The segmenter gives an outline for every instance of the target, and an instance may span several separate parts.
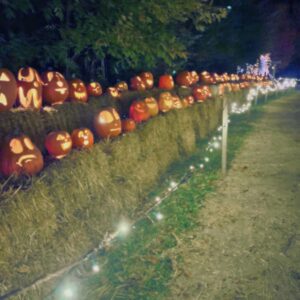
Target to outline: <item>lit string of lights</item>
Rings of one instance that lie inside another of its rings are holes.
[[[171,180],[167,189],[158,196],[153,199],[152,204],[145,212],[141,213],[137,219],[133,222],[124,219],[120,221],[116,231],[110,234],[106,234],[99,245],[73,264],[43,278],[38,280],[29,286],[4,295],[0,296],[0,300],[8,299],[10,297],[17,294],[22,294],[31,289],[36,288],[42,284],[49,281],[54,278],[65,275],[65,279],[62,281],[58,289],[60,298],[73,300],[78,299],[78,284],[74,281],[74,277],[73,273],[82,276],[82,270],[88,270],[88,274],[95,274],[100,272],[104,266],[99,264],[96,258],[101,254],[105,253],[111,244],[119,238],[125,238],[140,220],[146,217],[150,219],[152,223],[163,220],[164,216],[157,208],[163,202],[186,181],[190,178],[196,169],[204,170],[211,160],[209,154],[221,148],[222,138],[221,132],[224,126],[217,127],[217,134],[211,137],[205,149],[206,153],[197,165],[190,165],[186,173],[181,177],[178,182]],[[246,98],[246,103],[239,106],[237,103],[231,103],[230,113],[235,114],[240,114],[244,113],[250,109],[253,101],[256,100],[259,94],[266,95],[270,93],[276,92],[295,87],[297,83],[297,79],[280,79],[272,82],[272,86],[250,88]],[[155,220],[153,220],[152,215],[154,216]],[[230,118],[227,122],[230,123]],[[55,290],[50,293],[53,294]]]

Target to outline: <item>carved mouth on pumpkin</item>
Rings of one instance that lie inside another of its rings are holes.
[[[0,104],[1,104],[5,106],[7,106],[8,102],[7,101],[6,95],[2,93],[0,93]]]
[[[74,94],[77,99],[85,99],[85,95],[86,97],[85,93],[80,92],[76,92],[75,90]]]
[[[66,150],[70,149],[72,145],[71,141],[67,141],[62,144],[61,145],[62,150]]]
[[[56,91],[61,94],[62,94],[62,95],[66,93],[67,89],[68,88],[58,88],[54,90]]]
[[[114,132],[115,131],[119,131],[121,129],[117,128],[111,128],[110,131]]]
[[[26,163],[31,161],[36,158],[36,156],[32,154],[27,154],[29,155],[24,155],[19,158],[16,164],[22,167],[25,161],[25,163]]]

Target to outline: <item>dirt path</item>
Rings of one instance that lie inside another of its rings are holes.
[[[265,107],[265,114],[255,125],[255,129],[248,138],[237,156],[227,177],[218,183],[218,191],[206,199],[206,205],[199,214],[199,227],[191,232],[176,249],[176,253],[184,258],[183,269],[179,268],[179,275],[171,283],[171,293],[168,299],[254,299],[278,299],[283,300],[300,299],[300,92],[299,94],[268,103]]]

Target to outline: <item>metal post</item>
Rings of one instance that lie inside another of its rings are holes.
[[[222,124],[222,174],[225,175],[226,175],[227,169],[227,146],[228,128],[228,100],[226,96],[224,97],[223,98],[223,105]]]

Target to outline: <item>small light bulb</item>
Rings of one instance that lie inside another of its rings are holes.
[[[155,199],[155,200],[158,204],[161,200],[161,199],[158,195]]]
[[[173,181],[170,182],[170,187],[173,188],[175,188],[177,185],[177,183]]]
[[[124,221],[122,221],[118,226],[118,233],[124,236],[125,236],[129,233],[130,229],[130,226],[128,222]]]
[[[162,220],[164,216],[162,216],[164,215],[159,212],[155,214],[157,215],[155,216],[158,221]]]
[[[92,266],[92,269],[94,273],[98,273],[100,270],[100,269],[99,265],[95,264]]]
[[[204,160],[205,162],[209,162],[209,158],[207,157],[205,157]]]
[[[70,288],[66,288],[63,293],[65,297],[71,299],[72,298],[74,294],[72,289]]]
[[[192,172],[195,168],[192,164],[189,168]]]

